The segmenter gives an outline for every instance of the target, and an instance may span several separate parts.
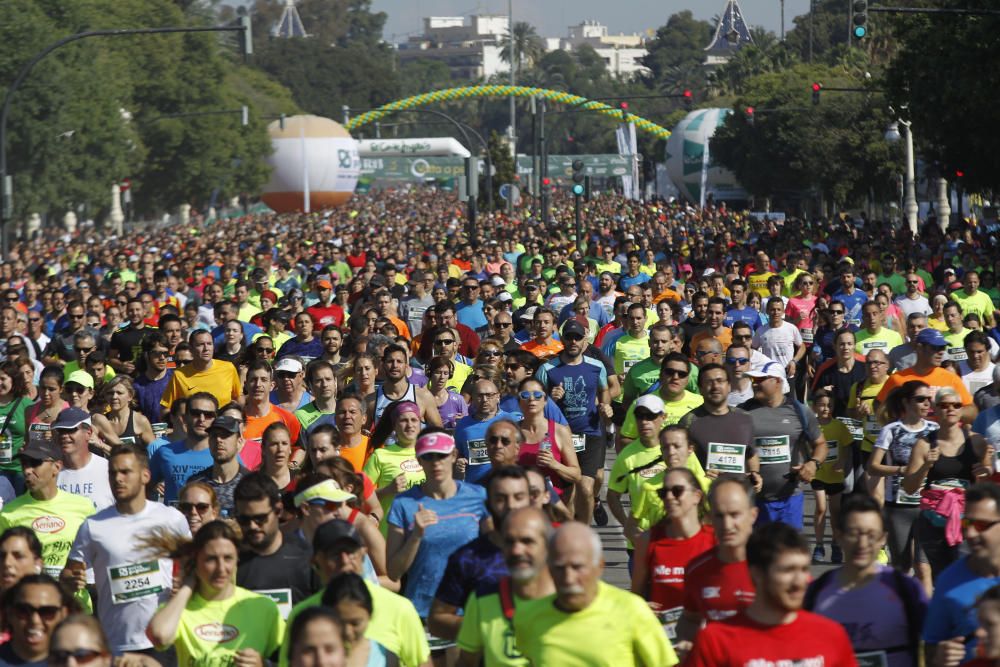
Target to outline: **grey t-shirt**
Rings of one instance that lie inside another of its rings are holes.
[[[811,457],[812,444],[822,436],[815,414],[807,406],[800,406],[798,410],[787,397],[784,403],[774,408],[763,406],[754,399],[739,407],[748,411],[753,423],[753,446],[759,458],[763,487],[757,497],[766,501],[782,499],[801,493],[797,475],[793,475],[791,469]],[[799,417],[801,411],[807,428],[803,429],[803,419]]]
[[[750,458],[754,452],[752,444],[754,432],[753,420],[747,412],[738,408],[731,408],[726,415],[712,415],[702,405],[683,416],[679,423],[687,429],[692,447],[702,466],[708,470],[708,456],[710,443],[716,445],[744,447],[744,473],[746,470],[745,460]]]
[[[435,305],[435,302],[429,294],[425,294],[425,296],[421,299],[414,297],[404,300],[400,305],[399,312],[400,316],[406,323],[412,335],[415,336],[422,332],[423,320],[423,316],[427,309]]]

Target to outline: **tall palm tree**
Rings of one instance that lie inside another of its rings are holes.
[[[542,56],[545,51],[545,43],[537,33],[535,27],[526,22],[515,22],[513,28],[513,46],[514,50],[513,59],[514,67],[518,70],[534,65]],[[501,60],[508,63],[512,62],[510,50],[511,46],[511,40],[509,34],[505,39],[500,55]]]

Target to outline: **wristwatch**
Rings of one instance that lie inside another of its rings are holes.
[[[817,468],[820,467],[820,461],[816,459],[811,457],[805,462],[813,462],[816,466]]]

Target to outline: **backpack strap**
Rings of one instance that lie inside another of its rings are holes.
[[[511,578],[507,576],[501,578],[498,583],[498,590],[503,616],[511,623],[514,616],[515,609]]]
[[[833,581],[835,574],[837,570],[828,570],[810,584],[806,591],[803,603],[803,608],[807,611],[813,611],[819,594],[823,589]]]

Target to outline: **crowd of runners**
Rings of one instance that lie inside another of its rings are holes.
[[[942,232],[931,220],[914,238],[891,224],[843,215],[825,221],[774,220],[733,210],[599,195],[584,204],[583,239],[574,235],[572,200],[556,195],[549,225],[530,209],[482,214],[470,239],[461,205],[450,195],[430,188],[360,193],[342,208],[303,215],[250,215],[106,236],[90,228],[14,242],[0,275],[0,665],[255,667],[477,666],[915,666],[1000,665],[1000,364],[1000,294],[994,225],[963,223]],[[602,537],[612,516],[626,540],[630,591],[605,583]]]

